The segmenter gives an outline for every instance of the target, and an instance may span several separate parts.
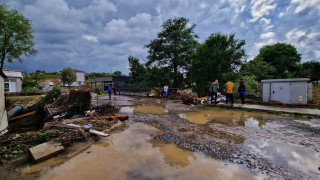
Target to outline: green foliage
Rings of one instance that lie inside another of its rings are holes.
[[[122,72],[120,71],[116,71],[112,74],[115,76],[122,76]]]
[[[320,62],[314,61],[315,60],[311,61],[305,62],[301,64],[299,73],[300,77],[309,78],[313,81],[318,80],[320,79]]]
[[[301,54],[299,54],[294,46],[290,44],[282,43],[276,43],[276,44],[264,46],[265,47],[261,48],[259,53],[255,60],[258,64],[266,66],[265,68],[262,68],[262,70],[266,70],[268,71],[263,71],[256,75],[257,74],[250,74],[257,76],[259,81],[260,79],[265,77],[269,79],[270,78],[275,79],[288,78],[291,73],[291,77],[295,77],[298,76],[294,73],[298,72],[299,68],[298,62],[299,64],[301,60]]]
[[[220,91],[224,84],[228,78],[232,79],[236,79],[237,75],[236,73],[242,63],[242,59],[246,57],[243,47],[245,44],[245,40],[236,40],[234,34],[229,35],[225,35],[220,33],[213,33],[206,40],[203,44],[198,44],[196,51],[192,56],[192,62],[190,70],[190,75],[193,82],[196,82],[196,87],[194,89],[200,96],[208,94],[208,89],[211,83],[216,79],[218,79],[220,83]]]
[[[92,73],[85,73],[85,79],[87,80],[92,78],[103,77],[108,76],[112,76],[112,74],[108,73],[91,72]]]
[[[72,67],[67,67],[63,69],[61,73],[61,80],[65,86],[67,83],[70,86],[74,81],[75,83],[77,76],[76,78],[76,73],[70,68]]]
[[[74,102],[73,104],[69,105],[68,106],[67,116],[65,117],[71,117],[73,115],[77,114],[81,114],[86,110],[88,110],[84,107],[84,103]]]
[[[42,98],[38,104],[38,108],[40,108],[40,109],[44,107],[45,103],[46,104],[52,103],[54,99],[58,97],[61,93],[61,92],[60,88],[56,87],[55,87],[43,98]]]
[[[147,70],[145,66],[146,65],[140,64],[139,59],[132,56],[130,56],[128,57],[129,65],[129,70],[131,71],[130,74],[132,78],[132,82],[134,83],[138,83],[141,86],[143,86],[147,84],[147,82],[145,78],[147,71]]]
[[[31,21],[16,10],[14,9],[9,10],[3,3],[0,7],[0,55],[1,61],[0,70],[2,70],[5,61],[12,63],[15,58],[20,62],[22,62],[21,56],[27,56],[34,55],[38,52],[34,48],[34,44],[33,40],[34,36],[32,34],[33,32],[31,26]]]
[[[274,74],[276,74],[277,69],[269,63],[268,63],[264,61],[259,58],[255,58],[247,63],[243,66],[241,67],[241,71],[240,71],[243,76],[255,76],[255,80],[259,82],[264,79],[270,79],[274,78]]]
[[[183,17],[179,18],[169,19],[163,23],[161,32],[159,32],[157,38],[153,40],[145,46],[149,49],[148,52],[148,62],[146,63],[146,67],[151,67],[155,65],[160,69],[164,67],[170,69],[165,73],[169,74],[170,79],[172,79],[173,83],[173,87],[177,87],[181,84],[178,80],[182,80],[180,72],[187,68],[190,64],[190,60],[189,56],[192,54],[195,49],[197,42],[194,38],[197,38],[193,30],[194,26],[193,25],[190,29],[187,25],[189,20]]]
[[[30,89],[31,88],[32,89],[37,86],[37,85],[36,81],[31,79],[32,78],[25,77],[23,80],[22,84],[22,88],[25,89]]]

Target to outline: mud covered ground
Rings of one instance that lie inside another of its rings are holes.
[[[201,152],[214,158],[228,162],[237,164],[247,169],[254,175],[267,179],[320,179],[320,173],[320,135],[319,120],[308,117],[299,117],[287,115],[277,115],[259,112],[251,112],[229,108],[198,106],[197,107],[184,105],[178,101],[140,98],[135,101],[137,108],[125,109],[122,113],[130,113],[130,123],[143,123],[151,125],[161,130],[160,133],[153,136],[153,140],[159,140],[168,143],[173,143],[182,148],[196,152]]]

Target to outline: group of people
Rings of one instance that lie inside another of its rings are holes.
[[[113,88],[112,89],[110,84],[109,83],[107,91],[109,96],[110,101],[111,99],[111,93],[113,90],[114,94],[115,95],[116,95],[116,91],[117,89],[115,83]]]
[[[224,86],[224,88],[226,95],[226,99],[225,104],[229,104],[228,103],[230,100],[232,105],[234,104],[233,91],[234,93],[234,85],[229,78],[227,82]],[[214,103],[217,104],[217,98],[218,94],[217,94],[219,90],[219,84],[217,79],[211,84],[210,89],[211,92],[212,90],[211,99],[211,103],[213,103],[213,97],[214,99]],[[246,88],[245,87],[245,83],[242,78],[241,80],[240,78],[239,82],[238,93],[239,91],[241,102],[241,104],[244,105],[244,96]]]

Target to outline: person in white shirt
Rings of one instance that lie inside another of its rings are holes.
[[[166,98],[168,95],[168,90],[169,86],[167,85],[164,86],[164,91],[163,98]]]

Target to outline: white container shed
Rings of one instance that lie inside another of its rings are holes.
[[[283,103],[290,104],[306,104],[308,100],[308,81],[310,81],[310,79],[306,78],[299,78],[295,79],[276,79],[262,80],[263,86],[263,101],[266,102],[273,100],[279,101]]]

